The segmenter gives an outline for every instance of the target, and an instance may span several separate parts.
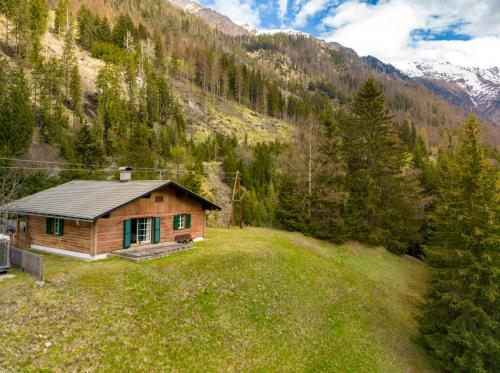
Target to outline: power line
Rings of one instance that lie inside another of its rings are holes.
[[[0,169],[6,169],[34,171],[53,171],[57,172],[66,171],[87,171],[96,172],[113,173],[118,172],[118,170],[109,168],[103,169],[81,168],[61,168],[39,167],[12,166],[0,166]],[[199,173],[195,171],[185,170],[178,170],[180,171],[173,170],[169,171],[165,169],[157,169],[150,168],[146,169],[155,173],[158,172],[162,178],[162,174],[172,175],[176,174],[185,175],[195,175],[212,176],[216,176],[221,179],[228,180],[232,180],[235,178],[232,176],[228,176],[234,173],[225,174],[225,176],[217,175],[217,173],[213,173],[205,172]],[[140,173],[142,169],[137,169],[129,172],[136,173]]]
[[[0,160],[3,160],[19,162],[35,163],[50,164],[58,165],[79,166],[85,166],[80,169],[75,170],[83,170],[87,169],[96,171],[103,165],[95,165],[79,163],[62,162],[54,161],[49,161],[35,160],[12,158],[0,157]],[[176,167],[172,166],[167,167],[133,167],[132,172],[137,172],[141,170],[151,171],[156,172],[165,172],[169,170],[173,172],[177,172]],[[104,167],[104,169],[100,169],[102,171],[118,172],[117,168],[113,166]],[[235,175],[237,172],[231,172],[229,173],[225,173],[225,175]],[[179,172],[186,172],[186,170],[179,170]],[[49,170],[54,170],[51,168],[45,168]]]

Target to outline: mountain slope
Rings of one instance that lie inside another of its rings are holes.
[[[205,20],[209,24],[214,26],[221,31],[230,36],[238,36],[255,34],[255,31],[249,25],[239,25],[232,21],[229,17],[225,16],[202,4],[194,0],[164,0],[176,6],[177,6],[185,11],[198,16]]]
[[[412,61],[408,65],[405,70],[407,74],[421,82],[432,91],[445,98],[455,104],[466,108],[494,121],[500,125],[500,71],[498,67],[486,69],[459,66],[446,62],[432,64]]]
[[[196,250],[138,264],[117,258],[93,263],[49,255],[45,256],[45,287],[38,287],[26,273],[15,272],[16,278],[0,281],[0,338],[3,343],[0,352],[1,367],[9,371],[220,371],[257,371],[432,372],[436,369],[425,351],[412,340],[416,333],[416,304],[421,301],[427,277],[426,267],[417,260],[393,255],[382,248],[370,248],[354,243],[338,246],[298,234],[268,229],[247,228],[241,229],[208,229],[207,240],[195,244]]]
[[[371,68],[388,75],[395,79],[404,81],[414,79],[421,83],[432,92],[443,98],[452,104],[476,113],[500,125],[500,76],[498,68],[482,69],[456,66],[446,62],[439,64],[428,64],[420,62],[411,61],[400,69],[385,63],[372,56],[361,57]],[[191,13],[199,16],[225,33],[232,36],[238,36],[254,34],[255,30],[239,26],[227,17],[194,0],[167,0]],[[265,32],[272,34],[281,32],[291,35],[301,35],[314,38],[299,31],[291,30],[269,30]]]
[[[418,81],[406,75],[393,66],[387,65],[374,58],[359,57],[355,51],[334,42],[325,42],[314,37],[295,33],[275,33],[271,35],[266,34],[246,38],[245,46],[254,60],[262,64],[288,85],[295,87],[299,84],[308,89],[310,93],[325,95],[332,99],[334,107],[340,107],[349,103],[351,93],[370,75],[374,75],[384,86],[388,104],[398,124],[408,121],[416,125],[420,134],[432,146],[439,146],[443,138],[454,133],[460,124],[464,122],[469,114],[467,110],[450,102],[430,91]],[[492,144],[500,145],[500,131],[489,120],[483,120],[485,137]],[[291,75],[297,77],[293,83],[288,80]],[[289,61],[285,66],[283,61]]]

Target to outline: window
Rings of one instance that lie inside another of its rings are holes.
[[[187,229],[191,227],[191,215],[189,214],[179,214],[174,216],[174,230],[185,229]]]
[[[150,218],[140,218],[138,219],[137,220],[137,242],[140,243],[149,243],[151,242],[152,232],[152,219]]]
[[[64,221],[65,220],[56,218],[55,220],[54,218],[54,234],[58,236],[62,236],[63,234],[63,223]]]
[[[178,229],[184,229],[185,227],[185,215],[179,215],[179,218]]]
[[[54,218],[46,218],[46,234],[53,234],[58,236],[62,236],[64,232],[64,219]]]
[[[163,203],[164,201],[164,197],[162,196],[156,196],[155,199],[155,203]]]

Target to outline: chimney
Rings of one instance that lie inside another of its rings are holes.
[[[123,167],[119,167],[118,169],[120,173],[120,182],[127,182],[131,180],[131,174],[132,168],[128,166],[121,166]]]

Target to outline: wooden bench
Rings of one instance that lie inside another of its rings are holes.
[[[192,235],[188,233],[186,234],[182,234],[175,236],[174,240],[179,243],[189,243],[193,241]]]

